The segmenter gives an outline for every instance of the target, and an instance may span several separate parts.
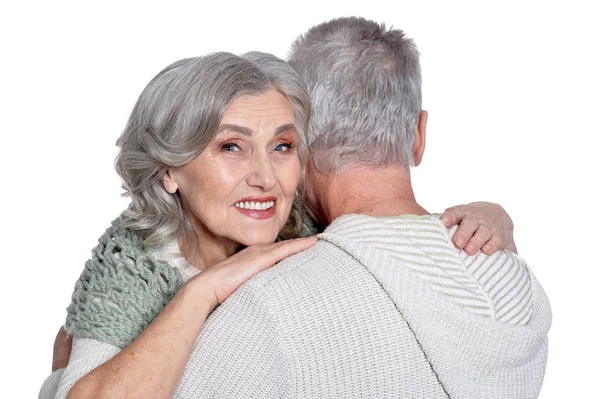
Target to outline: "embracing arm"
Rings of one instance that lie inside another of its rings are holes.
[[[307,248],[316,242],[316,238],[309,238],[251,247],[212,267],[184,284],[171,301],[142,334],[111,359],[85,376],[74,385],[67,398],[91,398],[138,397],[167,398],[172,396],[176,389],[195,342],[206,319],[212,310],[249,278],[286,257]]]

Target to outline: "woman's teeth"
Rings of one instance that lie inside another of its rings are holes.
[[[257,210],[265,210],[270,208],[274,206],[275,202],[274,201],[258,202],[253,202],[255,201],[250,202],[246,201],[247,202],[241,202],[235,203],[235,206],[242,209]]]

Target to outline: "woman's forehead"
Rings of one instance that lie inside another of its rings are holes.
[[[287,97],[277,90],[272,88],[263,93],[253,94],[246,94],[236,98],[230,102],[223,112],[222,120],[238,117],[245,118],[275,117],[290,118],[294,119],[294,112],[291,104]]]

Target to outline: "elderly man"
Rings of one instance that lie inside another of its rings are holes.
[[[480,253],[471,257],[455,249],[450,238],[453,232],[416,202],[411,183],[410,167],[421,163],[425,146],[427,113],[421,109],[421,78],[417,47],[399,30],[388,30],[376,23],[358,18],[342,18],[315,26],[293,44],[290,62],[305,77],[314,105],[308,140],[314,161],[306,172],[311,214],[326,227],[319,243],[253,278],[212,314],[198,341],[176,394],[184,396],[214,397],[291,397],[530,398],[538,396],[544,374],[547,352],[547,335],[551,320],[548,298],[522,259],[505,249],[490,256]]]
[[[427,113],[421,109],[421,80],[418,52],[413,42],[399,30],[386,30],[382,25],[359,18],[342,18],[315,26],[293,44],[290,63],[305,77],[314,106],[309,131],[309,144],[312,156],[306,182],[310,213],[319,224],[327,227],[313,247],[252,278],[212,314],[198,339],[175,397],[296,397],[525,398],[537,397],[542,383],[547,355],[547,333],[552,319],[546,294],[521,258],[506,249],[488,256],[480,252],[471,257],[455,248],[450,238],[456,228],[448,230],[438,216],[432,215],[416,202],[411,183],[410,167],[420,164],[425,148]]]

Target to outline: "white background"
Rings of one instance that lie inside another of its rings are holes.
[[[600,27],[592,1],[533,2],[393,1],[333,2],[280,0],[269,5],[258,2],[130,2],[21,2],[0,6],[0,143],[2,175],[1,291],[3,341],[0,393],[2,397],[35,397],[50,368],[54,334],[64,320],[73,286],[98,237],[127,204],[112,166],[116,150],[115,144],[138,95],[149,80],[165,66],[178,59],[220,50],[236,53],[259,49],[285,58],[292,39],[313,25],[338,16],[359,15],[401,28],[414,38],[422,53],[424,108],[430,112],[427,148],[423,164],[413,174],[417,198],[429,211],[441,211],[447,206],[482,199],[503,204],[515,221],[515,234],[520,253],[532,267],[551,299],[554,320],[550,335],[550,354],[541,398],[589,398],[597,392],[599,350],[597,321],[599,313],[598,175],[600,171],[598,137]]]

